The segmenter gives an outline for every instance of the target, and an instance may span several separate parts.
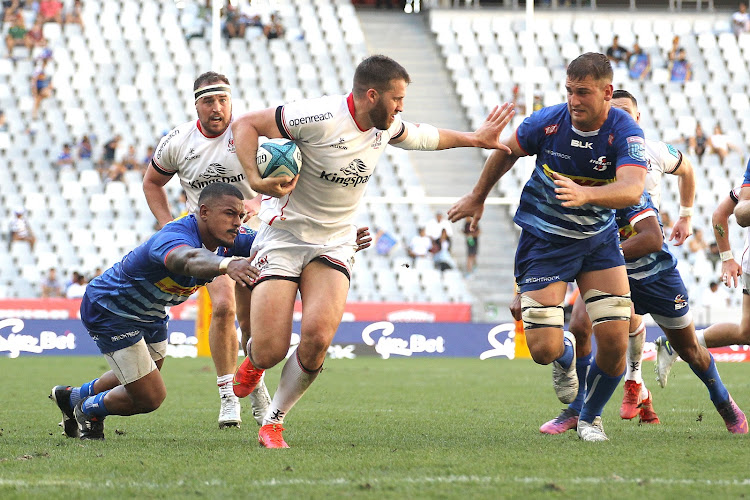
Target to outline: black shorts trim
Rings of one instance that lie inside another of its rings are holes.
[[[324,264],[334,269],[339,271],[345,275],[349,281],[351,281],[351,277],[349,272],[347,268],[342,264],[324,255],[316,258],[315,261],[319,261]]]
[[[251,290],[255,288],[259,284],[266,281],[277,280],[284,280],[294,282],[299,284],[301,278],[297,277],[284,276],[276,275],[271,275],[265,276],[259,279],[251,286]]]

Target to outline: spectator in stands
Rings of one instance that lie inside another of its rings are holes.
[[[30,42],[27,36],[26,37],[28,31],[26,27],[24,17],[21,11],[19,10],[15,12],[12,18],[12,23],[8,30],[5,40],[8,58],[13,58],[13,48],[20,46],[26,47],[29,51],[29,57],[31,57],[31,49]]]
[[[616,35],[614,35],[611,46],[607,49],[606,53],[607,57],[610,61],[613,67],[627,67],[629,55],[628,49],[619,45],[619,37]]]
[[[264,34],[268,40],[283,37],[285,31],[283,26],[280,21],[276,13],[272,13],[270,19],[269,23],[263,27]]]
[[[2,18],[4,23],[9,23],[13,21],[15,14],[25,7],[25,0],[3,0],[2,2],[3,14]]]
[[[46,47],[47,41],[43,33],[43,24],[41,18],[37,17],[32,28],[27,31],[26,35],[27,41],[27,45],[31,51],[35,47]]]
[[[730,150],[738,152],[742,151],[740,147],[731,142],[729,137],[722,131],[721,126],[717,123],[714,128],[713,134],[709,138],[707,144],[710,149],[710,152],[716,154],[719,158],[721,164],[723,165],[724,161]]]
[[[108,141],[103,147],[103,155],[97,167],[97,169],[103,178],[109,175],[110,168],[115,162],[117,148],[119,147],[119,143],[122,137],[118,134]]]
[[[443,230],[445,230],[450,239],[453,235],[453,229],[450,221],[444,218],[442,212],[436,212],[435,217],[426,224],[425,228],[427,236],[431,238],[433,242],[438,240],[441,236]]]
[[[79,160],[91,161],[93,153],[93,147],[90,139],[88,135],[84,135],[78,145],[78,156]]]
[[[103,271],[101,267],[96,267],[88,281],[90,281],[99,276],[103,273]]]
[[[55,298],[64,296],[62,284],[56,274],[56,269],[53,267],[48,270],[48,274],[41,284],[41,298]]]
[[[472,231],[471,224],[474,218],[470,216],[466,218],[463,230],[466,240],[467,247],[466,268],[466,275],[469,276],[475,271],[477,264],[478,242],[480,231],[478,223]]]
[[[643,51],[639,44],[635,43],[631,54],[628,61],[629,73],[630,78],[637,80],[644,80],[650,77],[651,71],[651,62],[649,54]]]
[[[455,268],[456,265],[451,254],[451,239],[446,229],[442,228],[439,238],[435,241],[437,250],[434,254],[433,259],[436,268],[442,272],[446,270]]]
[[[416,265],[417,259],[425,259],[429,257],[433,243],[432,239],[427,236],[424,227],[418,227],[418,234],[412,237],[407,250],[408,255],[412,258],[413,264]]]
[[[660,212],[660,217],[661,217],[664,234],[671,234],[674,224],[671,217],[667,211],[662,211],[664,212]]]
[[[82,11],[83,9],[81,0],[74,0],[73,4],[69,11],[65,17],[65,22],[68,24],[77,24],[83,27]]]
[[[707,257],[709,261],[715,267],[718,262],[720,262],[720,251],[717,242],[713,241],[715,242],[710,243],[709,247],[707,251]]]
[[[701,298],[701,304],[711,312],[717,312],[720,310],[730,306],[730,296],[724,288],[720,287],[718,281],[711,281],[709,284],[709,288],[704,291]]]
[[[525,114],[525,110],[526,108],[524,96],[520,93],[520,85],[516,83],[512,89],[512,96],[510,100],[517,112],[522,115]]]
[[[29,243],[30,249],[33,252],[36,239],[30,225],[25,216],[25,210],[23,207],[19,207],[14,210],[14,218],[11,219],[9,226],[10,238],[10,244],[15,241],[25,241]]]
[[[44,59],[40,65],[38,65],[32,77],[31,86],[31,92],[34,102],[32,112],[32,119],[36,120],[38,117],[38,112],[42,101],[52,95],[53,86],[51,80],[52,76],[48,73],[46,68],[48,59]]]
[[[66,294],[66,298],[83,298],[87,284],[84,275],[75,271],[74,276],[74,281],[67,287]]]
[[[127,169],[122,162],[113,161],[110,165],[109,169],[107,171],[104,179],[104,183],[115,182],[124,182],[124,176],[127,171]]]
[[[3,110],[0,110],[0,132],[6,132],[8,131],[8,127],[7,120],[5,114]]]
[[[62,25],[63,23],[62,13],[63,7],[63,2],[56,0],[39,0],[38,9],[38,17],[40,17],[43,23],[51,22],[55,22]]]
[[[127,153],[125,155],[122,159],[122,163],[125,169],[129,171],[134,170],[141,171],[141,164],[137,159],[135,146],[131,144],[128,147]]]
[[[738,11],[734,13],[731,18],[732,28],[733,33],[738,37],[741,33],[750,32],[750,14],[747,10],[747,5],[744,1],[739,3]]]
[[[678,53],[682,48],[680,45],[680,38],[678,35],[674,35],[672,42],[672,46],[667,54],[667,67],[670,67],[673,62],[676,61]]]
[[[149,146],[146,153],[141,162],[141,164],[140,169],[145,173],[153,157],[155,149],[153,146]]]
[[[687,146],[690,153],[696,155],[698,158],[699,162],[702,161],[702,157],[706,150],[708,142],[708,138],[705,134],[700,123],[696,123],[695,135],[687,139]]]
[[[75,166],[74,160],[72,155],[71,148],[70,144],[66,143],[58,156],[56,163],[58,169],[69,168],[74,168]]]
[[[222,15],[224,18],[224,26],[223,30],[224,34],[227,38],[244,38],[246,26],[241,21],[241,16],[239,10],[229,2],[223,10],[222,8]]]
[[[684,48],[679,48],[675,60],[669,64],[670,78],[671,81],[678,82],[690,81],[692,78],[692,66],[687,60],[686,52]]]
[[[694,228],[694,231],[692,237],[688,242],[688,249],[691,254],[705,253],[708,248],[708,244],[704,239],[702,229]]]

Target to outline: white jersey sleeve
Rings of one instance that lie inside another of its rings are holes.
[[[181,127],[176,127],[161,139],[159,143],[152,159],[152,163],[155,169],[161,174],[170,176],[175,174],[179,169],[179,164],[176,160],[178,146],[176,145],[179,140],[175,138],[181,133]]]
[[[674,174],[682,163],[682,153],[671,145],[660,141],[654,141],[646,139],[646,147],[647,169],[648,169],[645,187],[652,199],[654,205],[658,210],[661,200],[661,178],[663,174]]]

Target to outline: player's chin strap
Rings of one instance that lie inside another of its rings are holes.
[[[201,97],[211,96],[214,95],[227,94],[231,96],[231,88],[229,84],[220,83],[222,84],[217,84],[205,86],[195,90],[194,94],[196,103]]]
[[[403,123],[407,132],[406,138],[402,141],[393,145],[403,149],[414,150],[437,150],[440,139],[440,135],[437,128],[428,124],[415,124],[404,121]]]

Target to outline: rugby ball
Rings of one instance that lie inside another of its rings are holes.
[[[259,145],[256,159],[260,175],[263,178],[281,176],[295,177],[299,172],[302,165],[302,160],[301,153],[297,145],[292,141],[285,139],[271,139]]]

